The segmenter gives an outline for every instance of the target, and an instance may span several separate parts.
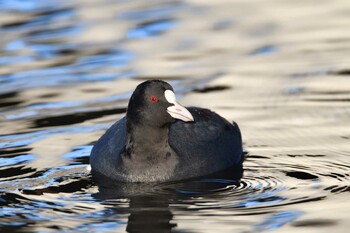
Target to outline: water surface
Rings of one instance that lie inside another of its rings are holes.
[[[0,126],[0,197],[1,213],[0,230],[4,232],[275,232],[347,232],[349,227],[350,115],[350,29],[350,3],[342,0],[328,1],[257,1],[128,1],[94,0],[64,1],[34,0],[16,1],[0,1]],[[87,167],[90,151],[94,143],[110,125],[125,114],[128,98],[137,84],[146,79],[162,79],[172,84],[183,104],[210,108],[240,125],[247,154],[242,181],[238,183],[230,177],[206,178],[174,184],[130,185],[118,189],[100,190],[92,181]]]

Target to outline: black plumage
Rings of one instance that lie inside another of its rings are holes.
[[[242,163],[242,143],[241,134],[237,124],[232,124],[217,114],[207,109],[192,107],[186,109],[177,103],[172,88],[168,83],[158,80],[142,82],[136,89],[130,99],[126,115],[109,128],[103,136],[97,141],[92,150],[90,160],[93,175],[97,182],[107,179],[118,182],[156,182],[181,180],[208,175]]]

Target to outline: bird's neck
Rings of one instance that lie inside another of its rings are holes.
[[[128,125],[127,129],[128,137],[126,147],[127,151],[130,150],[135,154],[155,154],[155,151],[159,150],[159,148],[164,148],[169,147],[168,141],[169,127],[168,125],[159,128],[152,126],[142,125],[133,125],[132,127]]]

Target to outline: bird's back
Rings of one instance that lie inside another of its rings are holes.
[[[92,169],[93,174],[99,175],[103,175],[112,179],[122,179],[121,174],[122,171],[119,167],[122,153],[125,149],[126,142],[127,138],[126,123],[126,118],[124,117],[118,121],[111,126],[105,133],[95,144],[91,152],[90,157],[90,162]]]
[[[225,169],[234,165],[238,165],[242,163],[242,143],[241,134],[238,125],[234,123],[232,124],[227,121],[223,118],[210,110],[206,109],[192,107],[188,109],[194,117],[194,122],[188,122],[177,121],[171,125],[169,136],[169,144],[179,156],[179,163],[175,172],[175,177],[195,177],[210,174]]]

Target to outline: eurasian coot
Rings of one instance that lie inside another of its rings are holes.
[[[90,162],[93,176],[97,182],[107,179],[117,182],[156,182],[181,180],[208,175],[242,163],[243,159],[241,134],[237,123],[232,124],[217,114],[207,109],[195,107],[184,108],[177,101],[171,85],[163,81],[157,80],[143,82],[137,86],[130,99],[126,115],[109,128],[106,132],[96,143],[91,151]]]

